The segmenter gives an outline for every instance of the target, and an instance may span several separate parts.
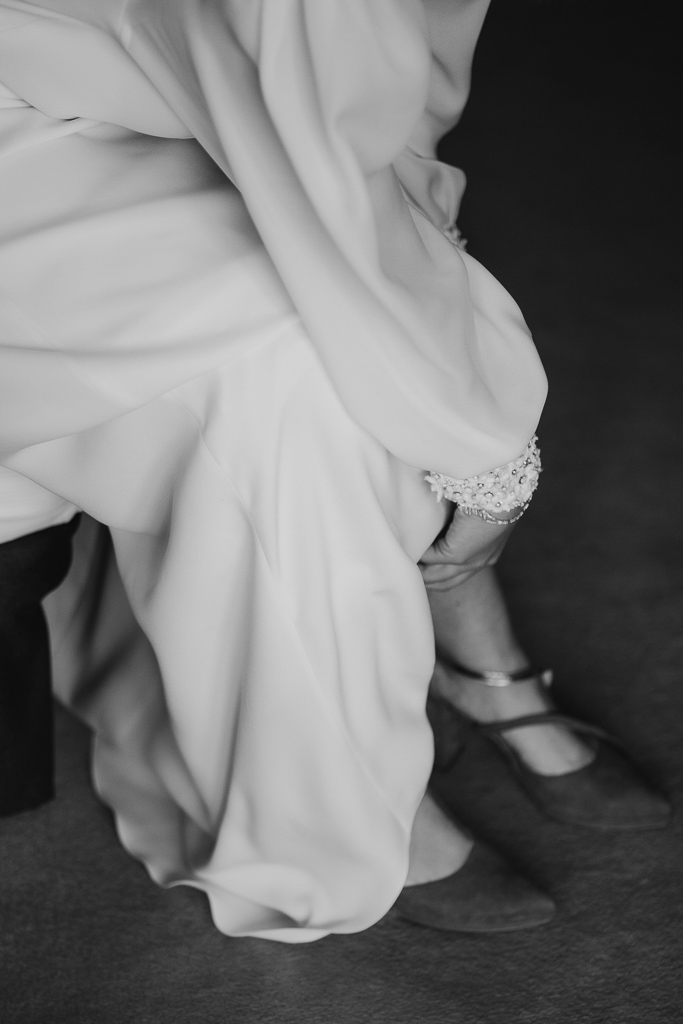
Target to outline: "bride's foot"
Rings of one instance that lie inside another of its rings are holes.
[[[427,792],[420,803],[414,822],[410,841],[409,870],[405,885],[412,886],[441,879],[459,870],[466,862],[473,845],[473,840],[457,827]]]
[[[407,882],[395,905],[396,910],[404,918],[427,927],[459,932],[504,932],[537,926],[551,920],[555,908],[552,900],[515,871],[500,854],[483,843],[475,841],[456,826],[430,795],[426,794],[417,812],[410,843],[410,867]]]
[[[446,770],[458,756],[467,738],[467,731],[474,728],[496,745],[531,798],[545,815],[561,822],[601,829],[643,829],[664,827],[670,818],[671,808],[667,798],[645,779],[621,749],[621,744],[598,727],[558,713],[547,695],[540,688],[538,676],[525,682],[514,681],[505,673],[499,673],[496,686],[489,673],[488,684],[469,678],[467,668],[440,663],[434,676],[428,708],[435,735],[437,770]],[[515,726],[515,719],[528,721],[526,725]],[[585,735],[589,737],[590,746],[580,738]]]
[[[439,659],[431,685],[428,712],[435,734],[437,771],[448,771],[473,732],[494,743],[529,796],[545,816],[567,823],[600,829],[634,829],[663,827],[672,813],[667,798],[648,782],[621,749],[621,744],[595,725],[558,713],[543,680],[544,673],[532,672],[512,630],[507,610],[493,571],[489,567],[451,590],[428,592]],[[525,725],[516,726],[514,720],[526,719]]]
[[[447,702],[477,721],[484,723],[507,720],[523,716],[557,710],[548,691],[539,677],[502,686],[490,686],[463,674],[453,666],[442,661],[437,661],[430,689],[431,694]],[[560,725],[540,724],[518,728],[505,733],[505,739],[531,770],[541,775],[556,776],[575,771],[590,764],[595,758],[595,750],[570,730]],[[490,668],[513,673],[524,666],[520,665],[501,666],[497,665]]]

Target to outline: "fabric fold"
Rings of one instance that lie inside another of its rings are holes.
[[[391,165],[405,149],[423,114],[430,89],[430,48],[426,15],[421,3],[373,0],[352,6],[339,0],[188,3],[172,0],[162,8],[146,0],[132,0],[127,9],[123,38],[127,48],[177,113],[238,186],[261,237],[349,413],[398,457],[415,466],[427,466],[456,477],[472,475],[517,457],[534,431],[545,396],[545,378],[517,305],[499,288],[494,304],[497,322],[493,331],[486,311],[472,302],[470,284],[485,292],[490,280],[471,259],[465,271],[461,256],[430,223],[415,225]]]

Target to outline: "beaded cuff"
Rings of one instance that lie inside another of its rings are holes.
[[[519,518],[529,505],[541,471],[540,453],[536,444],[537,438],[535,434],[520,457],[504,466],[480,475],[458,480],[438,473],[429,473],[425,478],[436,495],[437,502],[445,498],[457,504],[462,512],[479,516],[487,521],[504,525],[515,520],[497,520],[491,514],[521,509],[515,519]]]

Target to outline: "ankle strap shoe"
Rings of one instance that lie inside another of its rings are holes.
[[[665,827],[671,818],[671,806],[665,795],[652,785],[632,763],[623,744],[600,727],[557,711],[542,712],[494,722],[480,723],[441,698],[429,697],[427,708],[435,737],[435,770],[442,772],[450,769],[471,737],[476,734],[493,743],[529,797],[544,815],[559,822],[602,830],[641,830]],[[595,757],[588,765],[561,775],[544,775],[532,770],[505,738],[505,733],[518,728],[554,724],[571,730],[588,740],[595,750]],[[508,685],[538,677],[547,686],[553,675],[547,671],[532,669],[513,674],[495,673],[498,682],[491,682],[492,673],[477,673],[453,663],[451,667],[460,673],[489,685]]]

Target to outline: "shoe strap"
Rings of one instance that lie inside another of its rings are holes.
[[[444,660],[445,664],[459,674],[488,686],[495,687],[506,687],[513,684],[538,679],[546,688],[552,684],[553,676],[552,669],[542,669],[536,666],[528,666],[510,673],[496,670],[475,671],[449,658]]]
[[[511,719],[485,723],[476,723],[476,729],[480,734],[489,735],[492,739],[505,732],[524,727],[548,724],[554,724],[566,727],[577,733],[605,741],[620,749],[625,749],[621,741],[599,726],[560,712],[548,711],[521,716]]]

